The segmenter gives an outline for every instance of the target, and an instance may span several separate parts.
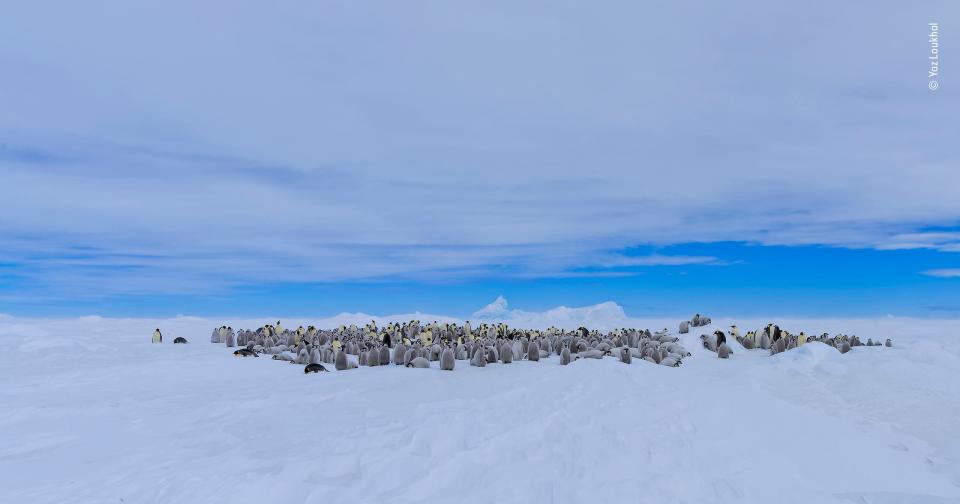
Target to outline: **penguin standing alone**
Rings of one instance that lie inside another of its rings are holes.
[[[152,338],[152,343],[162,343],[162,336],[161,332],[158,327],[154,332]]]

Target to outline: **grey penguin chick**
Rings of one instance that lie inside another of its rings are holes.
[[[892,340],[888,338],[889,339],[886,339],[884,346],[887,347],[892,347]]]
[[[560,359],[560,365],[568,365],[571,361],[571,355],[569,347],[565,346],[561,349]]]
[[[843,341],[840,346],[840,349],[839,349],[842,354],[844,354],[850,351],[851,347],[850,348],[850,343],[846,341]]]
[[[472,366],[481,367],[485,367],[487,363],[487,356],[486,352],[482,349],[478,350],[480,351],[475,352],[473,357],[470,362]]]
[[[389,365],[391,361],[389,348],[386,346],[382,346],[379,351],[379,365]]]
[[[416,357],[409,362],[405,367],[412,368],[430,368],[430,362],[427,358],[423,357]]]
[[[724,359],[728,358],[731,353],[730,347],[725,343],[724,343],[719,346],[717,351],[718,357]]]
[[[394,348],[394,352],[393,361],[394,365],[404,365],[404,358],[406,351],[406,347],[401,343]]]
[[[413,359],[417,358],[417,353],[415,348],[411,346],[412,347],[408,347],[404,355],[403,362],[403,366],[409,366]]]
[[[529,344],[527,354],[528,360],[533,361],[539,361],[540,357],[540,353],[538,345],[534,344]]]
[[[624,347],[619,350],[620,361],[626,364],[631,364],[632,360],[632,355],[631,357],[630,348]]]
[[[440,358],[440,369],[443,370],[453,371],[455,364],[455,358],[453,350],[449,347],[445,347],[442,352]]]
[[[503,364],[508,364],[513,362],[513,351],[510,345],[504,342],[500,350],[500,358]]]
[[[349,369],[345,351],[339,350],[336,352],[335,363],[335,369],[339,371]]]

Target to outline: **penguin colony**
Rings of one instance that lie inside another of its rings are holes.
[[[558,355],[561,366],[579,359],[615,358],[628,365],[637,360],[676,368],[689,353],[666,329],[652,333],[648,330],[625,329],[603,332],[582,327],[572,332],[552,327],[544,331],[515,329],[503,324],[485,324],[473,329],[468,321],[463,325],[432,322],[424,325],[415,320],[403,324],[393,323],[379,328],[374,321],[362,327],[352,325],[330,330],[321,330],[311,326],[285,330],[279,322],[263,326],[255,330],[234,330],[227,326],[216,327],[211,336],[211,342],[239,348],[233,354],[238,357],[256,357],[270,354],[272,359],[305,366],[304,373],[325,372],[329,363],[338,371],[356,368],[391,365],[412,368],[428,368],[436,366],[442,370],[453,371],[459,361],[478,367],[524,360],[535,362]]]
[[[213,330],[210,342],[239,348],[233,352],[236,357],[258,357],[262,354],[272,355],[272,359],[305,366],[304,374],[329,371],[323,364],[331,364],[338,371],[364,367],[392,365],[414,368],[431,368],[436,361],[439,369],[453,371],[458,361],[468,361],[470,366],[481,367],[497,363],[507,364],[522,360],[535,362],[557,355],[562,366],[579,359],[613,357],[628,365],[635,359],[677,368],[690,353],[665,329],[657,331],[624,328],[603,332],[582,327],[572,331],[551,327],[544,331],[512,328],[504,324],[482,324],[474,330],[468,322],[462,325],[432,322],[425,325],[415,320],[403,324],[395,322],[380,328],[374,321],[362,327],[352,325],[321,331],[313,326],[286,329],[279,323],[265,325],[255,330],[236,330],[224,325]],[[794,334],[772,323],[762,329],[742,334],[735,324],[727,331],[718,330],[700,337],[703,347],[725,360],[734,353],[731,342],[735,341],[745,350],[766,350],[772,356],[815,341],[827,344],[845,354],[855,347],[892,346],[892,339],[862,342],[856,335],[806,335],[803,331]],[[697,316],[680,324],[680,333],[689,332],[689,328],[711,324],[710,318]],[[158,328],[151,339],[155,344],[163,341]],[[187,343],[186,339],[178,336],[173,343]]]
[[[742,336],[736,325],[732,325],[728,333],[718,330],[711,335],[701,335],[701,340],[704,348],[716,353],[721,358],[728,358],[733,351],[727,342],[727,336],[736,341],[745,349],[749,350],[756,349],[768,350],[772,356],[801,346],[810,342],[820,342],[831,346],[844,354],[850,351],[853,347],[862,346],[872,347],[877,346],[892,347],[892,340],[888,338],[882,343],[868,339],[865,344],[856,335],[850,336],[843,334],[832,336],[826,333],[808,336],[802,331],[798,334],[793,334],[772,323],[760,330],[749,332]]]

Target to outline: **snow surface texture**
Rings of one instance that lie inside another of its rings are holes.
[[[557,358],[473,367],[459,360],[453,372],[387,366],[305,375],[302,367],[264,358],[234,358],[226,347],[209,343],[210,330],[222,324],[250,328],[277,320],[175,318],[166,320],[85,318],[66,320],[0,319],[0,503],[322,503],[403,502],[530,503],[621,502],[960,503],[960,438],[955,429],[960,413],[960,321],[893,318],[858,320],[714,319],[713,326],[693,329],[680,340],[694,354],[675,369],[636,360],[628,366],[613,358],[580,360],[561,367]],[[734,355],[723,361],[700,346],[699,335],[736,323],[744,333],[770,322],[792,331],[844,333],[880,340],[893,337],[895,347],[857,347],[846,355],[817,342],[774,356],[733,345]],[[508,310],[505,300],[476,315],[524,326],[669,328],[675,334],[679,319],[629,319],[615,303],[534,313]],[[386,317],[344,314],[325,320],[281,319],[286,328],[308,323],[323,327],[376,320],[454,320],[420,313]],[[149,343],[155,326],[164,331],[163,345]],[[191,344],[171,345],[175,336],[185,336]]]

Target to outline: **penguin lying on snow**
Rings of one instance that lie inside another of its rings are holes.
[[[173,342],[175,344],[185,344],[189,342],[184,338],[182,337],[176,337]]]
[[[250,349],[244,348],[232,352],[235,357],[259,357],[258,353]]]
[[[416,357],[409,362],[405,367],[412,368],[430,368],[430,361],[423,357]]]
[[[325,372],[329,371],[322,365],[317,363],[311,363],[306,365],[304,369],[304,374],[312,373]]]

